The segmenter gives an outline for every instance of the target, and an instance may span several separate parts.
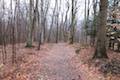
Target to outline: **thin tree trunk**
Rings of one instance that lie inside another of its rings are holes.
[[[91,33],[91,38],[90,45],[93,46],[95,45],[95,41],[96,33],[97,21],[97,0],[93,0],[93,5],[94,17],[91,30],[92,30]]]
[[[54,21],[54,17],[55,11],[57,7],[57,1],[55,0],[55,6],[53,11],[53,15],[50,17],[52,17],[52,21],[50,27],[48,38],[47,42],[50,42],[51,35],[52,31],[52,29]]]
[[[70,31],[70,40],[69,38],[70,42],[68,43],[73,44],[74,43],[75,33],[75,27],[76,21],[75,23],[76,11],[76,1],[74,0],[72,0],[72,11],[71,9],[72,14],[71,18],[72,22],[71,20],[71,24],[70,28],[71,26]]]

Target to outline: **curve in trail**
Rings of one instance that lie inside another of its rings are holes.
[[[50,51],[48,53],[49,55],[45,57],[41,60],[42,66],[42,67],[39,78],[38,80],[81,80],[79,75],[77,73],[74,68],[71,64],[70,61],[75,54],[74,51],[74,49],[69,47],[68,45],[63,43],[58,43],[60,44],[54,44]]]

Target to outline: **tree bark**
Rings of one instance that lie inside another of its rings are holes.
[[[29,5],[30,3],[29,8],[29,22],[28,31],[28,35],[26,47],[33,47],[32,43],[33,39],[33,29],[34,25],[32,25],[33,21],[33,17],[32,19],[33,15],[32,17],[33,11],[33,2],[34,1],[30,0],[30,1]]]
[[[98,25],[99,25],[98,29],[97,38],[97,43],[94,56],[92,57],[95,58],[108,58],[106,51],[106,30],[107,16],[107,12],[108,0],[100,0],[100,8],[99,17],[99,21]]]
[[[69,41],[71,41],[68,43],[73,44],[74,42],[75,30],[75,25],[76,21],[75,23],[76,11],[76,1],[74,0],[72,0],[72,11],[71,9],[72,15],[71,20],[72,20],[71,24],[70,28],[71,26],[70,31],[70,37]]]

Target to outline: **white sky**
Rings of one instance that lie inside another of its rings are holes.
[[[77,0],[78,4],[77,2],[78,5],[76,6],[79,6],[78,13],[77,12],[77,17],[78,21],[80,21],[84,19],[84,13],[85,9],[84,11],[85,7],[85,0]],[[63,3],[59,4],[63,6],[61,8],[63,9],[61,9],[63,13],[64,12],[65,13],[67,9],[66,6],[66,2],[67,0],[61,0],[62,2]],[[51,0],[51,9],[50,7],[51,10],[48,11],[51,12],[52,15],[52,8],[55,6],[55,0]],[[6,4],[6,6],[5,4],[6,8],[11,8],[9,7],[10,5],[10,0],[4,0]],[[25,1],[28,2],[30,0],[20,0],[21,2]],[[1,5],[3,0],[0,0],[0,7]],[[92,0],[90,0],[90,4],[92,4]],[[13,9],[15,4],[16,3],[13,3]],[[71,1],[72,0],[68,0],[70,3]],[[92,5],[91,7],[91,12],[92,10]],[[61,1],[59,0],[58,0],[59,2]],[[12,1],[14,2],[15,0]],[[43,0],[43,1],[44,1],[45,0]],[[70,4],[70,6],[71,6],[71,5]],[[69,11],[69,13],[70,13],[70,12]],[[91,15],[91,14],[90,13],[90,15]]]

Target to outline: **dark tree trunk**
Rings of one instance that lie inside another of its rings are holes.
[[[100,0],[100,8],[99,17],[99,21],[98,26],[99,24],[98,28],[97,39],[97,43],[95,53],[93,57],[94,58],[108,58],[106,51],[106,30],[107,16],[107,10],[108,0]]]
[[[39,38],[38,50],[40,50],[41,44],[41,32]]]

